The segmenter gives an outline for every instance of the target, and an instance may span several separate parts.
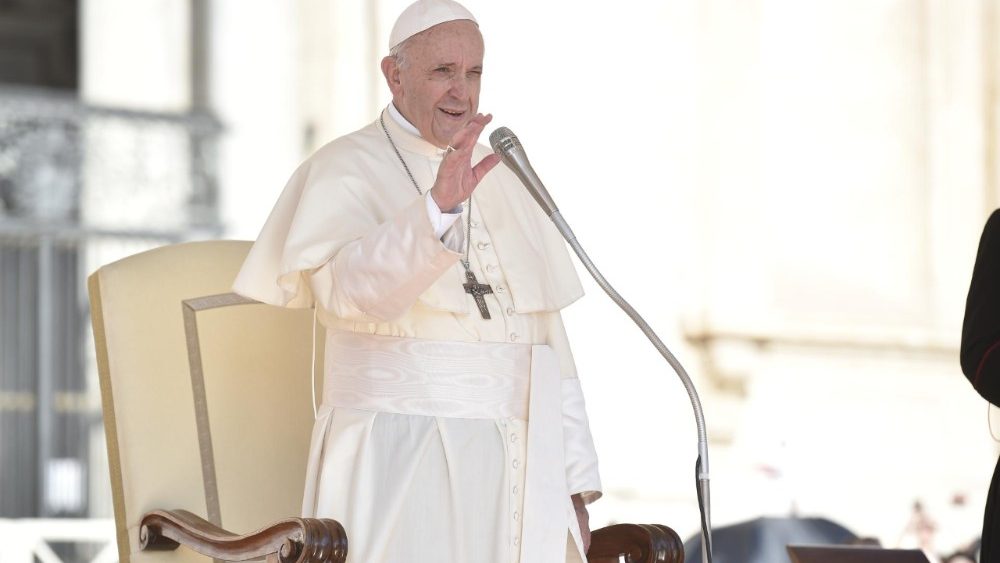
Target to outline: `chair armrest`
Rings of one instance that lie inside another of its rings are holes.
[[[590,548],[588,554],[588,563],[618,563],[620,556],[625,555],[627,563],[684,563],[684,548],[681,539],[671,528],[661,525],[618,524],[592,531]]]
[[[348,543],[345,530],[337,521],[329,519],[295,518],[280,521],[254,533],[241,536],[227,531],[189,512],[182,510],[155,510],[144,514],[140,528],[140,549],[144,551],[160,551],[176,549],[181,544],[203,555],[225,561],[242,561],[261,558],[282,563],[342,563],[346,560]]]

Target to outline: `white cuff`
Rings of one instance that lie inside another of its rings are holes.
[[[454,209],[447,213],[442,212],[428,191],[425,199],[428,216],[436,237],[450,250],[454,252],[461,252],[465,243],[465,234],[461,228],[461,217],[463,208],[461,204]],[[458,228],[454,228],[457,224]]]
[[[566,474],[568,489],[571,495],[580,493],[585,503],[590,504],[602,496],[602,487],[599,474],[597,455],[590,429],[580,382],[577,378],[562,379],[562,401]]]
[[[461,216],[463,209],[461,204],[452,210],[446,213],[441,211],[430,192],[425,195],[428,216],[435,233],[435,237],[439,239],[444,235]]]

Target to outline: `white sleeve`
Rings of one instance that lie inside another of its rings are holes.
[[[586,504],[590,504],[602,496],[602,487],[599,472],[597,455],[589,425],[583,394],[579,379],[575,378],[563,378],[562,385],[564,446],[565,451],[567,486],[571,495],[580,493]]]
[[[313,293],[319,305],[341,318],[380,322],[389,321],[405,314],[423,292],[460,259],[461,254],[446,247],[433,231],[424,201],[417,199],[398,214],[364,236],[345,245],[330,261],[313,271],[310,278]]]
[[[567,484],[570,494],[580,494],[587,505],[602,497],[602,487],[599,473],[597,453],[589,426],[589,422],[582,390],[561,316],[558,312],[547,313],[548,335],[547,342],[556,353],[560,360],[564,444]]]

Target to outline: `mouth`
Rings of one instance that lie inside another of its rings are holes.
[[[439,111],[450,118],[455,119],[460,119],[466,114],[466,110],[458,110],[442,108],[438,108]]]

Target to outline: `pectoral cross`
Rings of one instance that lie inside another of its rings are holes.
[[[463,284],[465,292],[473,296],[483,319],[487,320],[491,318],[484,296],[484,295],[493,293],[491,286],[487,284],[479,284],[477,279],[470,269],[466,269],[466,273],[467,283]]]

